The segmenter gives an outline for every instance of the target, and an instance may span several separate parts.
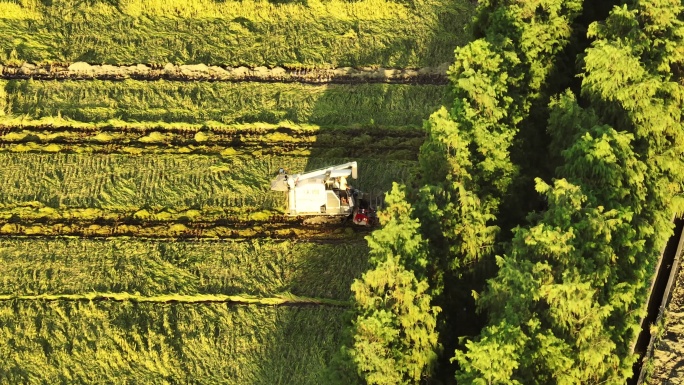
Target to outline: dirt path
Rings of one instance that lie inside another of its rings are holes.
[[[655,347],[651,363],[653,366],[651,374],[645,384],[654,385],[665,385],[684,384],[684,269],[680,268],[665,317],[664,332],[660,340]]]

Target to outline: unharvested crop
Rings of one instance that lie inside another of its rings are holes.
[[[468,34],[463,30],[474,6],[467,0],[432,0],[417,2],[366,0],[350,2],[341,0],[276,2],[252,0],[240,1],[161,1],[119,0],[103,2],[83,2],[75,0],[57,0],[53,1],[21,0],[0,6],[0,61],[4,63],[39,62],[70,62],[81,61],[111,64],[138,64],[193,63],[258,66],[280,65],[295,68],[326,68],[340,66],[365,66],[414,67],[451,62],[453,49],[467,40]]]
[[[319,384],[327,363],[339,348],[345,308],[318,306],[293,307],[238,306],[221,303],[195,304],[167,304],[96,301],[34,301],[8,300],[0,303],[0,383],[52,383],[88,384],[111,381],[142,384],[183,383]]]
[[[202,294],[247,295],[267,297],[287,292],[299,296],[347,300],[351,294],[349,288],[353,279],[359,277],[366,267],[367,248],[363,240],[338,244],[290,241],[258,240],[242,242],[232,241],[209,241],[191,242],[153,241],[141,239],[85,239],[77,238],[9,239],[0,239],[0,290],[0,295],[79,294],[93,292],[122,293],[138,293],[145,296],[173,294],[188,295]]]

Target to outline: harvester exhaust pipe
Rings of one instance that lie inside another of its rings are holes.
[[[295,198],[295,180],[292,178],[288,178],[287,182],[288,188],[288,204],[289,214],[292,215],[296,215],[297,213],[296,203]]]

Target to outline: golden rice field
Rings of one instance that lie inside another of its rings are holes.
[[[329,361],[341,346],[353,280],[367,268],[367,231],[344,225],[308,229],[285,215],[285,196],[268,188],[280,167],[294,173],[352,161],[359,163],[359,178],[350,182],[379,201],[394,181],[409,183],[425,133],[422,121],[451,98],[451,86],[408,81],[401,84],[353,82],[329,83],[163,80],[41,80],[0,78],[0,384],[326,384]],[[0,67],[67,65],[80,61],[95,65],[164,67],[167,63],[231,67],[282,67],[290,71],[353,67],[357,69],[438,67],[452,62],[454,48],[470,39],[465,28],[475,6],[466,0],[244,1],[185,0],[157,1],[0,0]]]

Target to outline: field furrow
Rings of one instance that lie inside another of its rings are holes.
[[[210,0],[149,2],[144,0],[113,0],[105,2],[84,2],[69,0],[0,2],[0,64],[37,63],[65,63],[82,62],[127,65],[142,63],[162,65],[167,63],[220,65],[237,67],[280,66],[291,68],[323,68],[377,66],[397,68],[433,66],[452,61],[454,47],[468,41],[469,36],[464,27],[472,15],[474,7],[472,2],[464,0],[426,0],[418,4],[387,0],[280,2],[245,0],[214,1]]]
[[[83,237],[140,237],[154,239],[232,239],[240,240],[265,238],[330,241],[339,240],[354,240],[368,233],[370,229],[349,224],[345,226],[341,224],[331,225],[304,226],[298,222],[287,220],[280,222],[261,222],[253,221],[223,224],[223,222],[182,222],[166,221],[153,223],[143,222],[139,224],[121,223],[111,223],[98,220],[26,221],[14,217],[8,221],[0,221],[0,236],[11,237],[22,236],[39,237],[60,236]]]
[[[0,364],[0,383],[51,383],[90,384],[114,380],[118,383],[162,383],[319,384],[332,355],[339,349],[346,309],[327,306],[273,306],[233,305],[225,303],[148,303],[105,301],[32,301],[11,300],[0,302]]]
[[[85,122],[105,122],[112,119],[131,121],[194,123],[217,121],[224,124],[264,122],[274,124],[287,120],[298,124],[307,123],[323,126],[379,125],[384,126],[420,126],[438,106],[448,105],[449,86],[376,84],[342,85],[309,85],[293,83],[226,83],[154,81],[150,82],[132,80],[116,81],[47,81],[11,80],[0,82],[4,89],[5,97],[0,99],[0,107],[9,116],[21,115],[25,120],[46,117],[62,117]]]
[[[147,81],[160,80],[185,81],[212,81],[286,83],[333,84],[387,83],[398,84],[426,84],[443,85],[448,83],[447,72],[449,62],[436,67],[427,67],[416,69],[374,68],[353,68],[349,67],[328,69],[294,69],[258,67],[253,68],[209,66],[202,64],[177,66],[169,63],[163,67],[152,67],[142,64],[127,66],[91,65],[83,62],[79,62],[68,66],[55,64],[45,65],[36,65],[25,63],[20,66],[0,66],[0,78],[7,79],[62,80],[120,80],[131,79]]]
[[[351,282],[365,271],[367,263],[367,247],[364,240],[360,239],[332,244],[267,239],[248,241],[211,241],[183,242],[140,239],[26,238],[0,238],[0,294],[7,296],[104,293],[133,293],[144,296],[177,295],[194,296],[208,295],[272,297],[285,292],[297,296],[335,299],[345,301],[349,299]]]

